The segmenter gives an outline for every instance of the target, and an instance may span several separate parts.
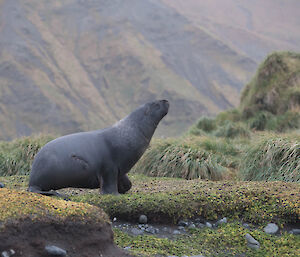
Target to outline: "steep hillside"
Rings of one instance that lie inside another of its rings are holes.
[[[238,94],[243,84],[249,79],[255,68],[255,62],[233,50],[228,46],[210,35],[174,10],[158,0],[133,1],[109,0],[90,0],[86,1],[76,0],[61,1],[31,0],[18,1],[0,0],[0,139],[11,139],[16,136],[27,135],[38,132],[46,132],[64,134],[76,131],[102,128],[110,125],[124,116],[140,104],[155,98],[168,98],[171,103],[170,112],[157,134],[178,135],[202,114],[211,114],[238,104]]]
[[[298,0],[289,0],[285,1],[275,0],[245,0],[241,1],[229,0],[200,0],[161,0],[165,3],[173,8],[188,19],[195,25],[204,29],[235,49],[239,52],[243,53],[260,63],[270,52],[283,50],[300,51],[300,30],[299,32],[300,21],[299,17],[300,3]]]

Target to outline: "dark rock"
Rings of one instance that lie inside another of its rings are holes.
[[[145,231],[152,234],[156,234],[157,232],[157,230],[156,229],[152,227],[149,227],[145,229]]]
[[[189,223],[187,221],[181,220],[178,222],[178,226],[180,226],[184,227],[188,226]]]
[[[190,229],[196,228],[196,225],[192,223],[187,227]]]
[[[256,240],[249,234],[248,233],[245,235],[245,239],[246,237],[248,247],[255,249],[259,249],[260,247],[260,243]]]
[[[197,225],[195,225],[199,228],[203,228],[207,226],[206,225],[202,223],[197,223]]]
[[[143,231],[137,228],[133,228],[130,230],[132,234],[136,236],[141,235],[144,233]]]
[[[291,234],[298,235],[300,234],[300,229],[292,229],[290,232]]]
[[[0,188],[4,188],[6,186],[4,184],[0,182]]]
[[[279,229],[277,225],[274,223],[270,223],[264,228],[264,232],[269,234],[273,234],[277,233],[278,229]]]
[[[223,218],[218,221],[217,220],[216,226],[227,223],[227,218],[225,217]]]
[[[174,230],[173,233],[173,235],[178,235],[182,233],[178,230]]]
[[[181,231],[186,229],[182,226],[178,226],[178,230],[182,230]]]
[[[212,228],[212,224],[209,222],[207,222],[205,223],[206,227],[211,228]]]
[[[66,256],[67,254],[67,252],[65,250],[53,245],[49,245],[45,247],[46,252],[51,255],[54,256]]]
[[[146,215],[140,215],[139,219],[139,223],[141,224],[145,224],[149,221],[148,220]]]

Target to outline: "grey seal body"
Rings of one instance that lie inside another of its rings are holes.
[[[160,121],[168,112],[169,104],[166,100],[153,101],[143,105],[111,127],[106,129],[79,133],[63,136],[49,142],[39,151],[34,160],[31,171],[28,191],[40,193],[47,195],[56,195],[55,190],[68,187],[83,188],[101,188],[102,193],[124,193],[131,188],[131,183],[129,179],[126,175],[140,158],[147,148],[157,126]]]

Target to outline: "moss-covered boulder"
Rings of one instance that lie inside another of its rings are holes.
[[[99,208],[87,204],[61,200],[22,191],[18,191],[2,188],[0,192],[0,252],[11,249],[15,251],[17,256],[46,256],[45,249],[45,245],[55,245],[66,250],[69,256],[98,256],[100,254],[107,256],[128,256],[124,252],[116,247],[113,241],[113,234],[108,216]]]

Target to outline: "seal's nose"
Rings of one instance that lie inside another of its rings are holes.
[[[166,99],[160,101],[164,104],[162,105],[165,105],[167,109],[169,108],[169,104],[168,100],[164,100]]]

